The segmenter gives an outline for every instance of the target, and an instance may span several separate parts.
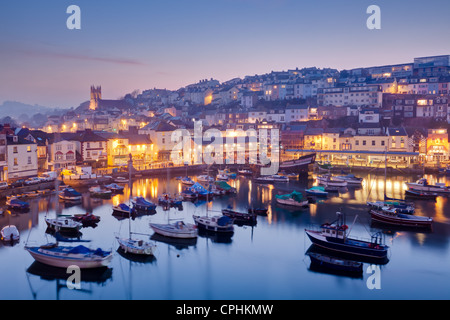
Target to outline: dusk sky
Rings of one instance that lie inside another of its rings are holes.
[[[8,100],[53,107],[75,107],[89,99],[90,85],[102,85],[103,99],[116,99],[136,89],[165,88],[174,90],[206,78],[213,78],[222,82],[233,78],[303,67],[327,67],[345,69],[412,62],[415,57],[450,54],[450,0],[413,1],[409,0],[347,0],[343,1],[329,0],[310,1],[290,0],[170,0],[161,1],[145,0],[114,1],[96,0],[46,0],[40,1],[2,0],[0,7],[0,104]],[[70,30],[66,28],[67,7],[73,4],[81,7],[81,30]],[[381,30],[370,30],[366,27],[367,7],[374,4],[381,7]]]

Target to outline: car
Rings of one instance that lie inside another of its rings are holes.
[[[41,183],[43,181],[39,178],[37,177],[34,177],[30,178],[26,180],[25,181],[25,185],[32,185]]]
[[[24,185],[25,181],[24,179],[19,179],[11,183],[11,186],[12,188],[21,187]]]
[[[7,189],[9,186],[7,182],[3,181],[1,182],[0,183],[0,189]]]

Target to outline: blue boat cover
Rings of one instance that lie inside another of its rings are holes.
[[[232,223],[232,219],[229,217],[227,216],[223,216],[218,219],[218,225],[221,226],[225,226]]]
[[[75,189],[69,188],[67,188],[63,190],[65,196],[81,196],[81,193],[77,192]]]
[[[80,245],[78,246],[73,248],[68,252],[71,253],[76,253],[83,254],[90,253],[91,251],[90,249],[82,245]]]
[[[122,203],[117,206],[121,207],[119,208],[123,210],[128,210],[129,212],[130,208],[128,205],[127,205],[123,203]]]
[[[137,197],[136,200],[136,204],[140,205],[149,206],[153,205],[152,203],[148,201],[141,197]]]

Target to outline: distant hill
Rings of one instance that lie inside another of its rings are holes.
[[[31,105],[19,102],[13,101],[5,101],[0,106],[0,118],[4,118],[4,117],[8,116],[12,118],[17,119],[22,115],[27,115],[30,117],[38,113],[45,114],[52,113],[56,110],[53,108],[36,105]]]

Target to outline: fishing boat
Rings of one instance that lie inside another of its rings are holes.
[[[106,188],[112,192],[115,193],[120,193],[124,191],[124,187],[119,185],[116,183],[110,183],[112,184],[105,185],[105,189]]]
[[[93,214],[89,212],[88,212],[84,214],[78,214],[74,215],[72,219],[75,221],[80,222],[84,225],[82,226],[89,225],[99,223],[101,219],[100,217]]]
[[[6,204],[10,210],[21,211],[28,211],[30,208],[29,203],[21,200],[17,198],[11,198],[6,201]]]
[[[397,201],[368,201],[367,204],[371,209],[380,210],[387,207],[396,209],[398,213],[410,214],[414,214],[415,212],[415,207],[409,203]]]
[[[84,225],[80,222],[76,221],[69,217],[63,217],[51,218],[45,217],[45,221],[48,227],[49,228],[54,231],[59,232],[57,231],[64,233],[74,233],[79,231],[83,226]]]
[[[226,168],[222,170],[218,170],[218,175],[225,177],[225,176],[229,178],[227,179],[235,179],[237,175],[235,175],[237,174],[232,172],[227,168]]]
[[[183,197],[173,197],[169,194],[165,193],[158,197],[158,203],[163,206],[166,207],[175,207],[180,206],[182,205]]]
[[[194,200],[198,198],[198,194],[188,188],[186,188],[179,194],[186,200]]]
[[[194,182],[191,178],[187,177],[185,177],[180,180],[182,184],[187,185],[193,185],[195,184],[195,180]]]
[[[406,184],[410,190],[417,191],[432,193],[450,194],[450,187],[449,187],[442,183],[436,183],[435,185],[431,185],[429,184],[427,179],[426,178],[422,178],[415,182],[416,183],[410,182],[406,182]]]
[[[322,224],[318,229],[305,229],[306,234],[313,244],[317,246],[333,252],[368,258],[381,262],[387,260],[387,256],[389,247],[381,243],[381,236],[377,233],[371,237],[370,241],[359,240],[359,239],[349,237],[348,227],[345,223],[345,217],[341,212],[337,212],[338,219],[335,222]]]
[[[199,229],[210,232],[226,234],[230,234],[234,233],[233,219],[226,216],[198,216],[194,215],[193,218],[195,223]]]
[[[214,182],[214,178],[208,175],[200,175],[198,176],[197,177],[197,181],[202,182]]]
[[[410,190],[405,190],[405,197],[412,199],[423,200],[433,200],[435,201],[438,195],[437,193],[430,193],[418,191]]]
[[[324,174],[326,175],[321,175],[317,176],[317,180],[319,184],[326,186],[337,187],[345,187],[348,185],[347,181],[341,179],[336,177],[334,177],[329,174]]]
[[[256,224],[257,220],[257,214],[252,212],[239,212],[235,211],[230,208],[228,208],[222,210],[222,214],[231,218],[234,219],[234,223],[239,224],[249,224],[253,225]]]
[[[417,216],[409,214],[398,213],[396,208],[388,207],[384,207],[378,210],[374,209],[370,210],[371,219],[374,221],[385,224],[406,227],[427,228],[431,228],[433,221],[433,219],[429,217]]]
[[[280,175],[276,174],[278,175],[272,175],[271,177],[273,180],[273,182],[289,182],[289,178],[285,176]]]
[[[74,189],[69,187],[66,188],[64,188],[58,195],[61,200],[66,201],[81,201],[83,195]]]
[[[306,194],[309,195],[319,197],[327,197],[329,192],[325,191],[325,188],[321,186],[313,186],[312,188],[308,189],[305,190]]]
[[[226,181],[216,181],[215,180],[214,187],[220,191],[222,191],[227,194],[233,194],[237,192],[235,187],[230,186]]]
[[[363,181],[363,178],[357,177],[355,175],[351,174],[346,174],[348,175],[338,176],[336,177],[337,179],[346,181],[348,185],[361,185]]]
[[[133,209],[129,207],[129,206],[124,203],[120,203],[119,205],[115,206],[113,206],[113,211],[117,213],[129,215],[133,210]]]
[[[120,177],[116,177],[114,180],[114,182],[119,183],[128,183],[132,180],[130,178],[122,177],[118,176]]]
[[[219,173],[216,177],[217,180],[226,181],[230,180],[229,179],[229,176],[224,174]]]
[[[198,231],[196,226],[192,224],[186,224],[182,221],[176,221],[175,223],[167,224],[160,224],[150,223],[150,226],[154,231],[156,233],[166,237],[177,238],[187,239],[192,238],[197,238],[198,234]]]
[[[57,244],[48,245],[33,247],[25,246],[26,249],[36,261],[55,267],[63,268],[67,268],[71,266],[76,266],[82,269],[89,269],[107,267],[111,261],[113,256],[112,251],[104,251],[99,248],[94,250],[81,245],[75,247],[61,246]]]
[[[147,200],[142,197],[134,197],[132,201],[133,209],[137,210],[135,211],[148,212],[155,212],[157,205]]]
[[[284,205],[292,206],[297,207],[306,207],[310,204],[309,203],[308,199],[304,200],[303,195],[303,194],[294,190],[292,193],[283,195],[277,195],[275,196],[277,204],[278,203]]]
[[[358,261],[344,259],[337,257],[332,256],[314,252],[309,252],[306,254],[310,257],[311,263],[311,267],[316,268],[323,268],[328,269],[334,271],[353,274],[362,274],[363,270],[363,263]]]
[[[104,188],[100,186],[92,186],[94,187],[90,187],[89,190],[90,194],[94,197],[105,198],[111,198],[112,192],[110,189]]]
[[[8,225],[4,227],[3,227],[0,232],[1,240],[5,242],[12,242],[10,243],[16,242],[20,240],[20,234],[16,226],[14,225]]]
[[[208,197],[212,198],[214,195],[211,191],[207,190],[207,189],[197,182],[189,188],[192,192],[196,193],[198,198],[201,199],[205,199]]]
[[[248,208],[248,213],[259,215],[263,215],[261,216],[267,215],[268,211],[268,209],[266,208]]]
[[[240,169],[239,171],[238,169],[238,174],[244,176],[249,176],[253,175],[253,172],[251,170],[245,169]]]
[[[274,179],[272,176],[259,176],[261,177],[257,177],[252,180],[258,183],[270,183],[268,184],[274,183],[275,180]]]

